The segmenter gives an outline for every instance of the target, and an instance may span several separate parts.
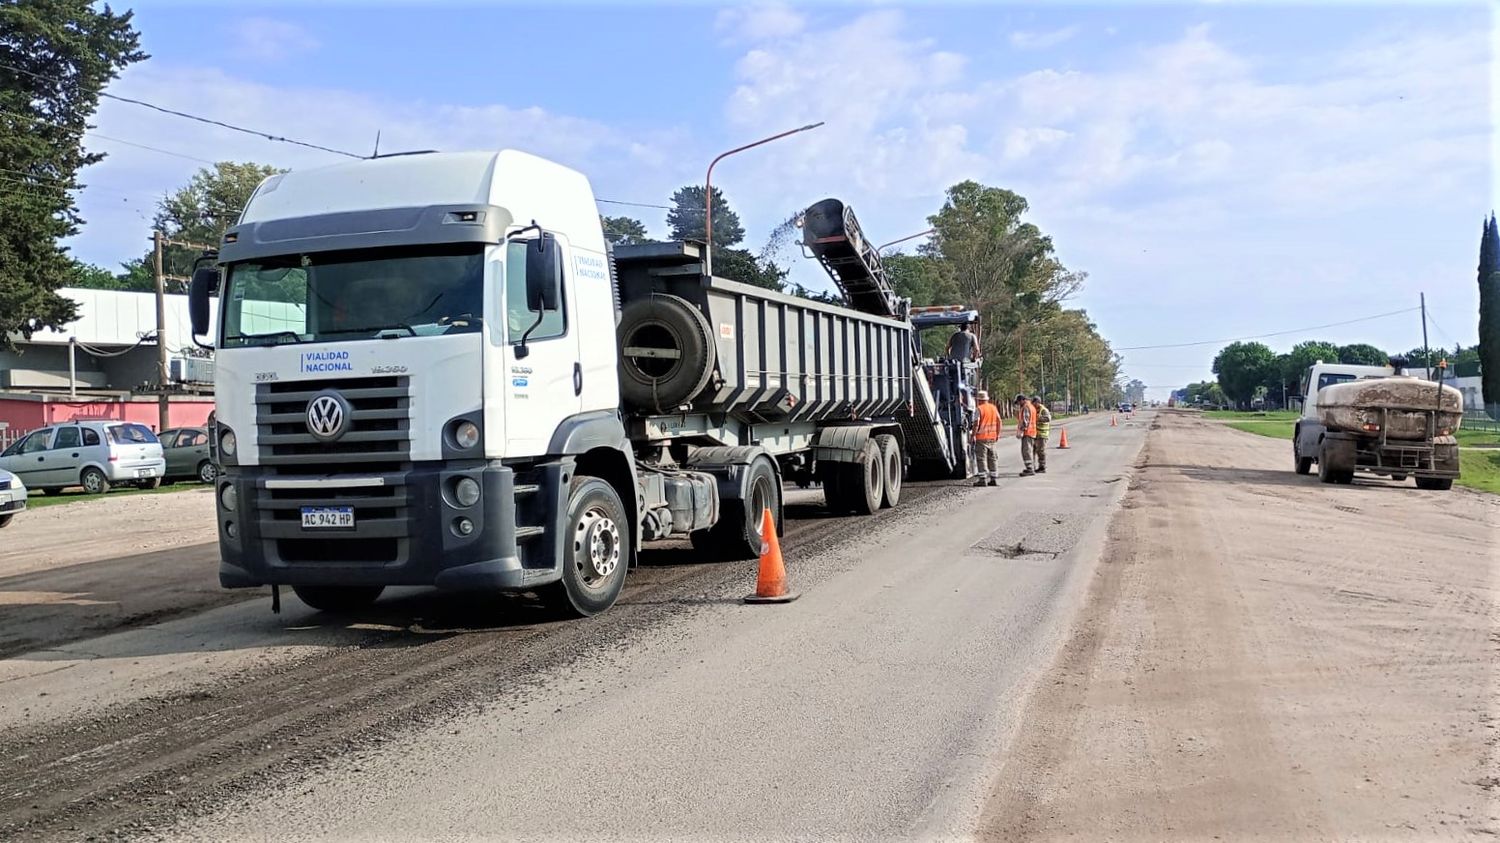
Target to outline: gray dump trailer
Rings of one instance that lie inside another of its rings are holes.
[[[718,517],[678,512],[661,520],[697,524],[712,519],[711,528],[689,530],[698,547],[747,556],[760,546],[754,529],[762,509],[780,510],[780,480],[821,484],[831,510],[867,514],[897,504],[906,471],[928,476],[967,476],[971,455],[967,439],[972,417],[971,366],[924,360],[908,302],[892,292],[875,251],[868,245],[851,211],[835,199],[810,207],[803,218],[804,248],[824,266],[852,304],[842,308],[704,274],[700,244],[675,242],[616,247],[614,257],[621,316],[617,333],[622,406],[640,474],[653,484],[662,483],[662,500],[687,505],[693,473],[712,473],[717,484]],[[954,311],[945,319],[927,318],[927,328],[972,320],[972,311]],[[682,531],[671,524],[648,525],[665,535]]]

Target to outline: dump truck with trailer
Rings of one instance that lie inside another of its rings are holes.
[[[1449,490],[1460,472],[1456,434],[1462,418],[1462,396],[1457,389],[1432,381],[1396,374],[1398,368],[1317,363],[1309,368],[1304,378],[1303,414],[1294,427],[1294,466],[1297,474],[1310,474],[1315,464],[1322,483],[1350,484],[1358,471],[1404,481],[1409,475],[1421,489]]]
[[[217,292],[216,448],[223,471],[215,490],[224,587],[291,586],[308,605],[327,610],[358,608],[393,584],[531,591],[568,614],[591,615],[614,603],[642,542],[686,536],[705,553],[744,558],[759,551],[758,516],[769,508],[780,525],[782,481],[820,482],[834,510],[866,514],[899,503],[904,470],[962,474],[969,450],[962,422],[973,367],[959,366],[935,387],[905,301],[895,295],[851,211],[835,199],[816,204],[804,216],[804,246],[827,268],[852,305],[840,307],[709,276],[699,243],[659,243],[607,248],[590,184],[575,171],[522,152],[397,155],[269,177],[219,244],[216,265],[194,273],[190,306],[196,336],[208,332],[211,295]]]

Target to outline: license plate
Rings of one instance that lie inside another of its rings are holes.
[[[355,527],[353,507],[302,507],[301,512],[301,526],[305,529],[351,529]]]
[[[137,477],[144,478],[148,478],[153,476],[153,471],[150,469],[137,469],[136,473]]]

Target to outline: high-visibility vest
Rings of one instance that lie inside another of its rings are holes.
[[[1017,405],[1017,418],[1018,426],[1026,437],[1035,437],[1037,433],[1037,422],[1035,409],[1029,401],[1024,400]]]
[[[993,404],[986,402],[978,405],[978,414],[975,432],[975,441],[986,442],[997,441],[1000,436],[1002,423],[999,411]]]
[[[1035,409],[1036,421],[1036,438],[1045,439],[1049,438],[1050,434],[1051,413],[1044,405],[1036,405]]]

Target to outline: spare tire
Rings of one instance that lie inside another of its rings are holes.
[[[623,400],[635,408],[658,412],[668,412],[686,403],[704,389],[712,375],[716,361],[716,351],[708,319],[689,302],[677,296],[656,294],[625,304],[617,333],[620,362],[620,386]]]

